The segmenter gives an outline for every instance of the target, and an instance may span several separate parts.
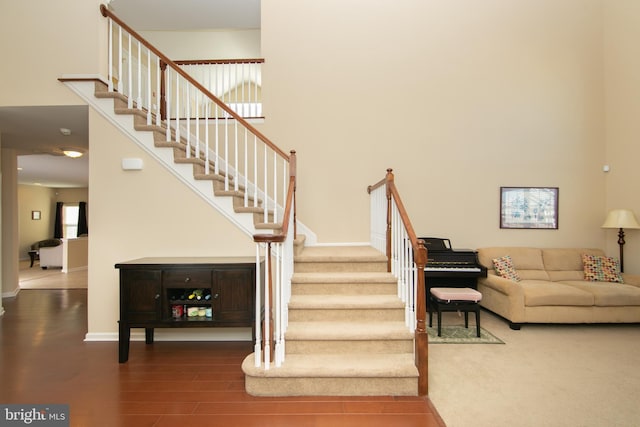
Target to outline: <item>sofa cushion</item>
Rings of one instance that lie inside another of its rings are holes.
[[[602,256],[598,256],[587,254],[583,254],[582,259],[584,267],[584,280],[590,281],[613,282],[624,283],[623,279],[620,273],[620,266],[618,260],[610,257]]]
[[[517,282],[519,282],[521,279],[517,272],[513,266],[512,260],[510,256],[507,255],[502,257],[493,259],[492,261],[497,275],[510,280]]]
[[[481,264],[489,269],[493,269],[493,259],[509,255],[512,260],[513,266],[522,280],[530,279],[533,280],[549,280],[549,276],[544,269],[544,264],[542,258],[542,253],[539,248],[519,247],[489,247],[478,249],[478,257]]]
[[[594,296],[594,305],[603,307],[610,306],[640,306],[640,288],[633,286],[624,284],[609,282],[591,282],[581,280],[577,281],[568,281],[562,283],[590,293]]]
[[[594,305],[594,297],[593,293],[578,288],[567,284],[542,280],[522,280],[520,283],[522,286],[524,294],[525,306],[590,306]]]
[[[584,271],[582,258],[582,254],[588,254],[602,256],[605,254],[600,249],[582,248],[550,248],[548,249],[542,249],[542,256],[545,270],[547,271],[550,280],[555,281],[578,280],[584,280]]]

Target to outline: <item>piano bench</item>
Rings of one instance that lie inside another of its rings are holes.
[[[457,311],[464,312],[465,318],[465,328],[468,328],[468,313],[471,311],[475,312],[477,337],[480,337],[480,309],[479,302],[482,298],[482,294],[476,290],[469,288],[446,288],[431,288],[429,298],[430,298],[429,311],[429,326],[432,327],[432,315],[434,307],[437,313],[438,319],[438,336],[441,337],[442,312],[453,311]]]

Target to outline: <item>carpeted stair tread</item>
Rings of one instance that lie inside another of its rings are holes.
[[[328,272],[324,273],[312,272],[303,272],[299,273],[294,273],[291,279],[292,283],[351,283],[355,284],[362,283],[397,283],[397,279],[392,274],[385,272]]]
[[[386,256],[371,246],[314,246],[305,248],[300,255],[296,256],[295,261],[298,262],[386,262]]]
[[[413,335],[408,329],[402,321],[392,322],[377,322],[373,325],[372,322],[327,322],[315,321],[305,322],[301,321],[297,322],[290,322],[285,336],[287,341],[292,340],[334,340],[338,341],[353,340],[400,340],[413,339]]]
[[[395,295],[387,295],[383,294],[380,295],[292,295],[289,304],[289,309],[376,309],[403,308],[405,304]]]
[[[301,378],[416,378],[418,374],[412,353],[394,354],[322,354],[318,355],[300,354],[288,354],[285,362],[279,367],[273,366],[266,370],[262,367],[256,368],[254,364],[254,355],[250,354],[243,362],[242,368],[246,375],[257,377],[282,378],[290,377]]]

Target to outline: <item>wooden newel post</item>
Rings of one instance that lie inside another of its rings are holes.
[[[423,240],[418,240],[418,248],[415,254],[416,273],[417,277],[416,290],[416,319],[415,342],[416,347],[415,356],[419,374],[418,387],[418,392],[420,396],[428,394],[428,336],[426,326],[426,312],[427,306],[426,287],[424,269],[427,262],[427,249],[425,248]]]
[[[290,168],[290,177],[293,177],[294,181],[293,192],[293,227],[294,225],[293,233],[294,241],[297,236],[297,214],[296,201],[297,179],[297,156],[295,150],[290,150],[290,163],[289,161]]]
[[[392,226],[391,222],[392,218],[392,195],[391,186],[394,185],[394,176],[391,168],[387,168],[387,173],[385,178],[386,182],[385,188],[386,188],[387,207],[387,211],[386,244],[387,266],[387,271],[390,272],[392,271],[391,265],[392,259],[391,247],[392,231]]]
[[[160,92],[158,100],[160,107],[160,114],[162,120],[167,120],[166,105],[166,71],[167,65],[164,61],[160,60],[160,67],[161,73],[159,77],[160,79]]]

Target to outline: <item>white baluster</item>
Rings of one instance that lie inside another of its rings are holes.
[[[254,168],[253,177],[255,184],[254,183],[253,204],[254,207],[258,207],[258,180],[259,182],[258,173],[258,146],[257,137],[258,136],[254,135],[253,154],[253,162]]]
[[[185,88],[186,120],[186,158],[191,158],[191,134],[190,123],[191,91],[191,84],[185,80]]]
[[[228,121],[229,117],[228,113],[225,110],[224,115],[224,132],[225,130],[224,139],[224,157],[223,162],[224,160],[225,179],[224,184],[225,182],[225,191],[229,191],[229,179],[230,175],[229,170],[229,146],[228,148],[229,138],[228,131],[229,125]]]
[[[176,133],[175,137],[175,141],[179,143],[181,142],[180,131],[180,118],[181,114],[180,107],[180,76],[176,71],[176,83],[175,104],[176,118],[175,133]]]
[[[171,70],[168,66],[166,69],[166,74],[165,78],[166,84],[165,83],[166,91],[166,101],[165,105],[166,115],[166,141],[169,142],[171,141],[171,98]]]
[[[139,110],[142,109],[142,67],[141,59],[142,55],[141,44],[138,40],[137,46],[138,44],[137,66],[138,66],[137,75],[137,84],[138,90],[137,103],[137,107]]]
[[[131,49],[132,36],[128,33],[128,38],[127,73],[128,78],[127,85],[127,105],[130,110],[133,106],[133,97],[132,66],[132,47]]]
[[[205,110],[204,115],[205,113],[205,174],[209,175],[210,169],[210,157],[209,134],[209,124],[210,108],[210,104],[206,98],[204,106]]]
[[[255,314],[254,312],[255,323],[254,327],[255,333],[254,356],[254,363],[255,367],[260,367],[262,358],[261,349],[262,345],[261,332],[261,303],[262,285],[261,280],[262,276],[261,274],[260,251],[260,244],[256,243],[256,267],[255,290]]]
[[[265,245],[265,282],[264,287],[265,291],[264,306],[264,310],[265,314],[264,319],[264,350],[265,370],[270,369],[270,346],[271,337],[270,330],[271,326],[270,321],[270,315],[271,311],[269,294],[271,296],[270,282],[271,272],[269,268],[270,260],[270,254],[268,249],[268,245]]]
[[[151,51],[147,48],[147,109],[148,107],[147,116],[147,125],[152,125],[152,114],[153,110],[152,103],[152,87],[151,56]]]
[[[199,124],[200,110],[200,100],[199,102],[201,92],[198,88],[194,88],[195,94],[195,115],[196,113],[195,120],[195,125],[196,135],[195,133],[196,140],[195,157],[200,159],[200,128]]]
[[[274,194],[273,197],[273,224],[277,223],[278,209],[278,186],[277,182],[278,178],[278,169],[277,165],[278,155],[274,150],[273,157],[273,190]]]
[[[214,118],[215,122],[215,153],[216,157],[214,165],[215,173],[215,174],[219,174],[220,155],[219,146],[219,118],[217,114],[216,114]],[[217,110],[217,104],[213,106],[216,108],[216,112]]]
[[[111,92],[113,91],[113,36],[114,38],[113,31],[113,21],[110,19],[108,19],[108,71],[107,75],[108,81],[108,91]]]
[[[263,193],[264,191],[263,212],[263,222],[268,224],[268,159],[267,146],[268,145],[264,144],[264,186]]]
[[[122,36],[122,27],[118,26],[118,49],[119,47],[118,54],[118,85],[117,85],[119,93],[123,93],[122,72],[122,63],[124,59],[123,57]]]
[[[244,194],[244,206],[247,207],[249,206],[248,199],[249,195],[248,168],[248,132],[246,128],[244,130],[244,189],[245,187]]]
[[[157,56],[156,59],[156,115],[156,123],[159,127],[161,124],[161,97],[160,93],[161,83],[161,75],[160,60]]]
[[[238,126],[238,120],[234,120],[234,165],[236,173],[236,178],[234,181],[234,189],[235,191],[239,191],[238,166],[238,131],[239,133]]]
[[[274,276],[275,278],[275,308],[274,306],[275,315],[274,336],[276,341],[275,348],[275,363],[276,367],[281,367],[282,360],[280,352],[282,344],[282,339],[281,335],[282,331],[282,315],[281,317],[282,309],[282,273],[281,266],[282,252],[281,254],[282,247],[281,243],[274,244],[276,253],[276,271]]]

